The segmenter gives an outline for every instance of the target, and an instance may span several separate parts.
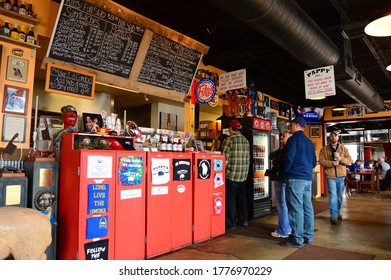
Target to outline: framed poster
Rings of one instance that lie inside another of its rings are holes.
[[[28,60],[24,59],[18,57],[8,56],[7,70],[6,75],[6,79],[8,80],[26,83],[27,82],[28,64]]]
[[[310,137],[313,138],[320,138],[320,126],[310,126]]]
[[[17,138],[19,142],[24,143],[25,143],[26,139],[25,140],[26,126],[26,117],[13,115],[5,114],[3,120],[2,141],[5,142],[10,141],[15,134],[17,133],[19,134],[18,138]]]
[[[28,89],[16,87],[14,86],[5,85],[3,101],[3,111],[4,113],[8,113],[21,114],[26,115],[27,109],[28,93]]]
[[[160,112],[160,123],[159,128],[162,129],[172,130],[176,131],[177,129],[177,115],[175,114]]]
[[[348,117],[354,117],[363,116],[363,106],[361,105],[357,105],[359,106],[349,106],[347,107],[347,111]]]
[[[340,110],[334,111],[336,110],[331,110],[332,116],[333,117],[335,117],[344,116],[345,110]]]
[[[83,124],[84,132],[97,132],[96,130],[103,127],[103,120],[101,115],[100,114],[90,113],[84,113],[82,114],[83,120]]]
[[[269,96],[265,94],[263,96],[264,106],[269,108],[270,106],[270,96]]]

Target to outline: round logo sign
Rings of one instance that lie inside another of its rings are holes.
[[[195,90],[195,96],[198,102],[205,104],[206,103],[210,102],[214,97],[216,93],[216,87],[215,83],[212,79],[208,78],[202,78],[197,84]]]

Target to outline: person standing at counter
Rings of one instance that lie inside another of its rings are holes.
[[[340,209],[342,208],[344,188],[345,188],[345,182],[347,171],[347,166],[352,164],[352,159],[347,148],[342,144],[338,144],[339,136],[338,132],[334,131],[330,133],[329,144],[320,149],[319,158],[320,165],[324,167],[324,173],[327,179],[329,198],[329,204],[330,220],[331,224],[337,224],[337,220],[342,220],[342,216],[340,213]]]
[[[312,179],[313,169],[316,165],[316,157],[314,145],[309,138],[305,136],[304,129],[306,125],[306,121],[301,117],[296,117],[291,123],[290,131],[293,135],[288,140],[286,146],[286,150],[283,154],[282,176],[286,177],[286,197],[287,201],[289,222],[292,229],[291,235],[279,244],[283,246],[294,248],[301,248],[303,243],[312,244],[314,235],[314,213],[312,203]]]
[[[230,136],[225,139],[222,146],[222,152],[225,156],[226,162],[226,229],[236,229],[236,213],[239,223],[243,226],[248,226],[248,213],[246,197],[246,182],[248,174],[250,162],[250,146],[248,140],[240,133],[241,125],[238,120],[235,119],[230,122],[229,129]]]

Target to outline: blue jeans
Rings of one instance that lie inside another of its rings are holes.
[[[241,223],[248,221],[248,211],[246,197],[246,182],[235,182],[230,180],[226,178],[226,228],[232,228],[236,226],[235,218],[237,213],[237,218],[240,224]]]
[[[345,177],[339,177],[337,178],[327,178],[329,197],[329,206],[330,216],[333,217],[337,218],[338,214],[339,213],[342,206],[343,196],[345,185]]]
[[[293,238],[295,242],[301,245],[305,241],[310,244],[313,240],[314,234],[314,213],[311,198],[312,200],[312,183],[311,181],[296,179],[288,179],[286,182],[286,196],[288,209],[288,213],[290,225],[292,229],[291,237]]]
[[[288,212],[288,210],[286,202],[286,192],[285,194],[286,185],[285,181],[275,181],[274,184],[278,214],[278,223],[279,227],[277,231],[278,234],[283,235],[288,235],[290,234],[292,230],[289,223]]]

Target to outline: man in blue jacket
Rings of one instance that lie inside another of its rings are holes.
[[[286,195],[290,225],[292,229],[292,233],[287,239],[280,243],[283,246],[294,248],[298,248],[302,247],[303,243],[312,244],[314,235],[314,215],[312,203],[312,179],[313,169],[316,165],[316,156],[314,146],[310,139],[306,137],[303,131],[306,125],[306,121],[301,117],[296,117],[291,123],[290,131],[293,135],[288,139],[283,157],[283,164],[282,171],[286,180]]]

